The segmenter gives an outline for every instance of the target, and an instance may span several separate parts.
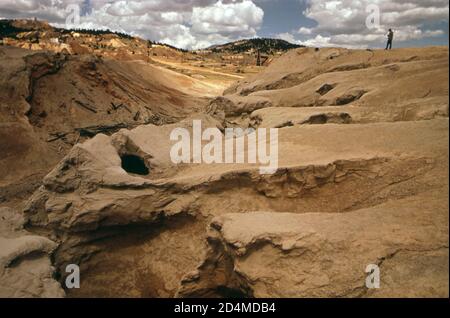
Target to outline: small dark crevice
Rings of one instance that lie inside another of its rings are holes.
[[[320,115],[313,116],[309,119],[308,123],[311,124],[326,124],[328,120],[328,117],[326,115],[322,114]]]
[[[276,128],[280,129],[282,128],[289,127],[293,127],[294,125],[295,124],[291,121],[286,121],[288,122],[285,122],[275,127]]]
[[[32,260],[38,259],[42,257],[46,257],[47,255],[48,254],[44,252],[39,250],[36,250],[24,255],[21,255],[10,261],[10,263],[8,263],[6,267],[11,268],[19,266],[23,261]]]
[[[334,84],[325,84],[319,88],[316,92],[322,96],[326,95],[329,92],[335,88],[337,86]]]
[[[338,97],[335,104],[338,106],[342,106],[347,105],[360,99],[367,93],[367,91],[361,90],[356,90],[343,95],[343,96]]]
[[[309,124],[313,125],[318,124],[325,124],[329,123],[342,124],[348,124],[352,122],[352,118],[349,114],[345,113],[335,114],[332,113],[328,114],[320,114],[311,116],[310,118],[301,123],[302,124]]]

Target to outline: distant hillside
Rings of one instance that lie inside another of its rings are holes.
[[[38,39],[70,37],[72,33],[82,34],[84,37],[113,36],[121,40],[140,40],[144,42],[143,40],[125,33],[108,30],[80,29],[66,29],[53,27],[44,21],[32,20],[16,20],[0,19],[0,39],[9,38],[22,40],[24,33],[28,32],[28,38],[31,34],[37,43]],[[235,54],[252,51],[259,51],[264,54],[273,54],[279,52],[285,52],[291,49],[299,48],[304,46],[293,44],[282,39],[259,38],[255,38],[232,42],[224,44],[211,46],[207,49],[215,53],[224,53]],[[154,45],[166,47],[166,48],[180,52],[187,52],[187,50],[181,49],[170,45],[149,40],[144,40],[150,46]]]
[[[130,35],[118,32],[114,32],[109,30],[105,30],[71,29],[66,29],[58,28],[50,26],[47,22],[34,20],[10,20],[4,19],[0,21],[0,38],[5,37],[11,37],[16,38],[18,33],[29,31],[49,31],[58,32],[64,34],[69,33],[73,31],[84,34],[100,35],[109,34],[114,34],[124,38],[133,38]]]
[[[232,42],[220,45],[215,45],[208,48],[208,50],[215,52],[239,53],[246,52],[253,50],[258,50],[262,53],[269,54],[276,52],[282,52],[297,48],[304,47],[300,45],[293,44],[284,40],[279,39],[261,38],[254,38],[256,39],[239,40],[241,41]]]
[[[41,32],[40,36],[46,37],[50,36],[53,37],[66,36],[72,33],[76,33],[88,36],[115,36],[120,39],[125,40],[129,40],[138,39],[138,38],[125,33],[112,31],[108,29],[104,30],[88,29],[66,29],[53,27],[46,22],[34,20],[16,20],[0,19],[0,39],[9,38],[17,39],[21,33],[34,31],[37,32]],[[187,51],[167,44],[156,42],[148,40],[147,42],[152,45],[164,46],[171,49],[182,52],[186,52]]]
[[[99,56],[121,60],[139,60],[150,62],[152,57],[159,57],[180,58],[188,53],[187,51],[168,45],[144,39],[124,33],[107,30],[85,29],[66,29],[54,27],[44,21],[20,19],[16,20],[0,19],[0,45],[12,46],[32,50],[45,50],[58,53],[62,52],[75,55],[82,54],[93,54]]]

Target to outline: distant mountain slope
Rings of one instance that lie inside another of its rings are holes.
[[[249,51],[254,50],[258,50],[262,53],[270,54],[275,52],[286,51],[297,48],[303,47],[303,46],[291,43],[284,40],[279,39],[261,38],[257,38],[253,39],[249,39],[232,42],[220,45],[216,45],[212,46],[208,49],[214,52],[223,52],[240,53]]]
[[[52,35],[62,34],[66,34],[72,32],[76,32],[82,34],[100,35],[111,34],[115,34],[120,38],[124,38],[129,39],[133,38],[132,36],[124,33],[109,31],[111,30],[94,30],[82,29],[84,30],[66,29],[53,27],[44,21],[32,20],[0,20],[0,38],[9,37],[16,38],[20,33],[30,31],[51,32],[52,30]]]

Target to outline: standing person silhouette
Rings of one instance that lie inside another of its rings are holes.
[[[389,29],[388,36],[387,34],[388,39],[386,49],[384,50],[390,50],[392,49],[392,45],[394,36],[394,31],[393,33],[392,29]]]

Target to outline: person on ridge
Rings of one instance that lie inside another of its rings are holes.
[[[393,33],[392,29],[389,29],[388,36],[387,34],[388,39],[386,49],[387,50],[389,49],[390,50],[392,49],[392,45],[394,36],[394,31]]]

